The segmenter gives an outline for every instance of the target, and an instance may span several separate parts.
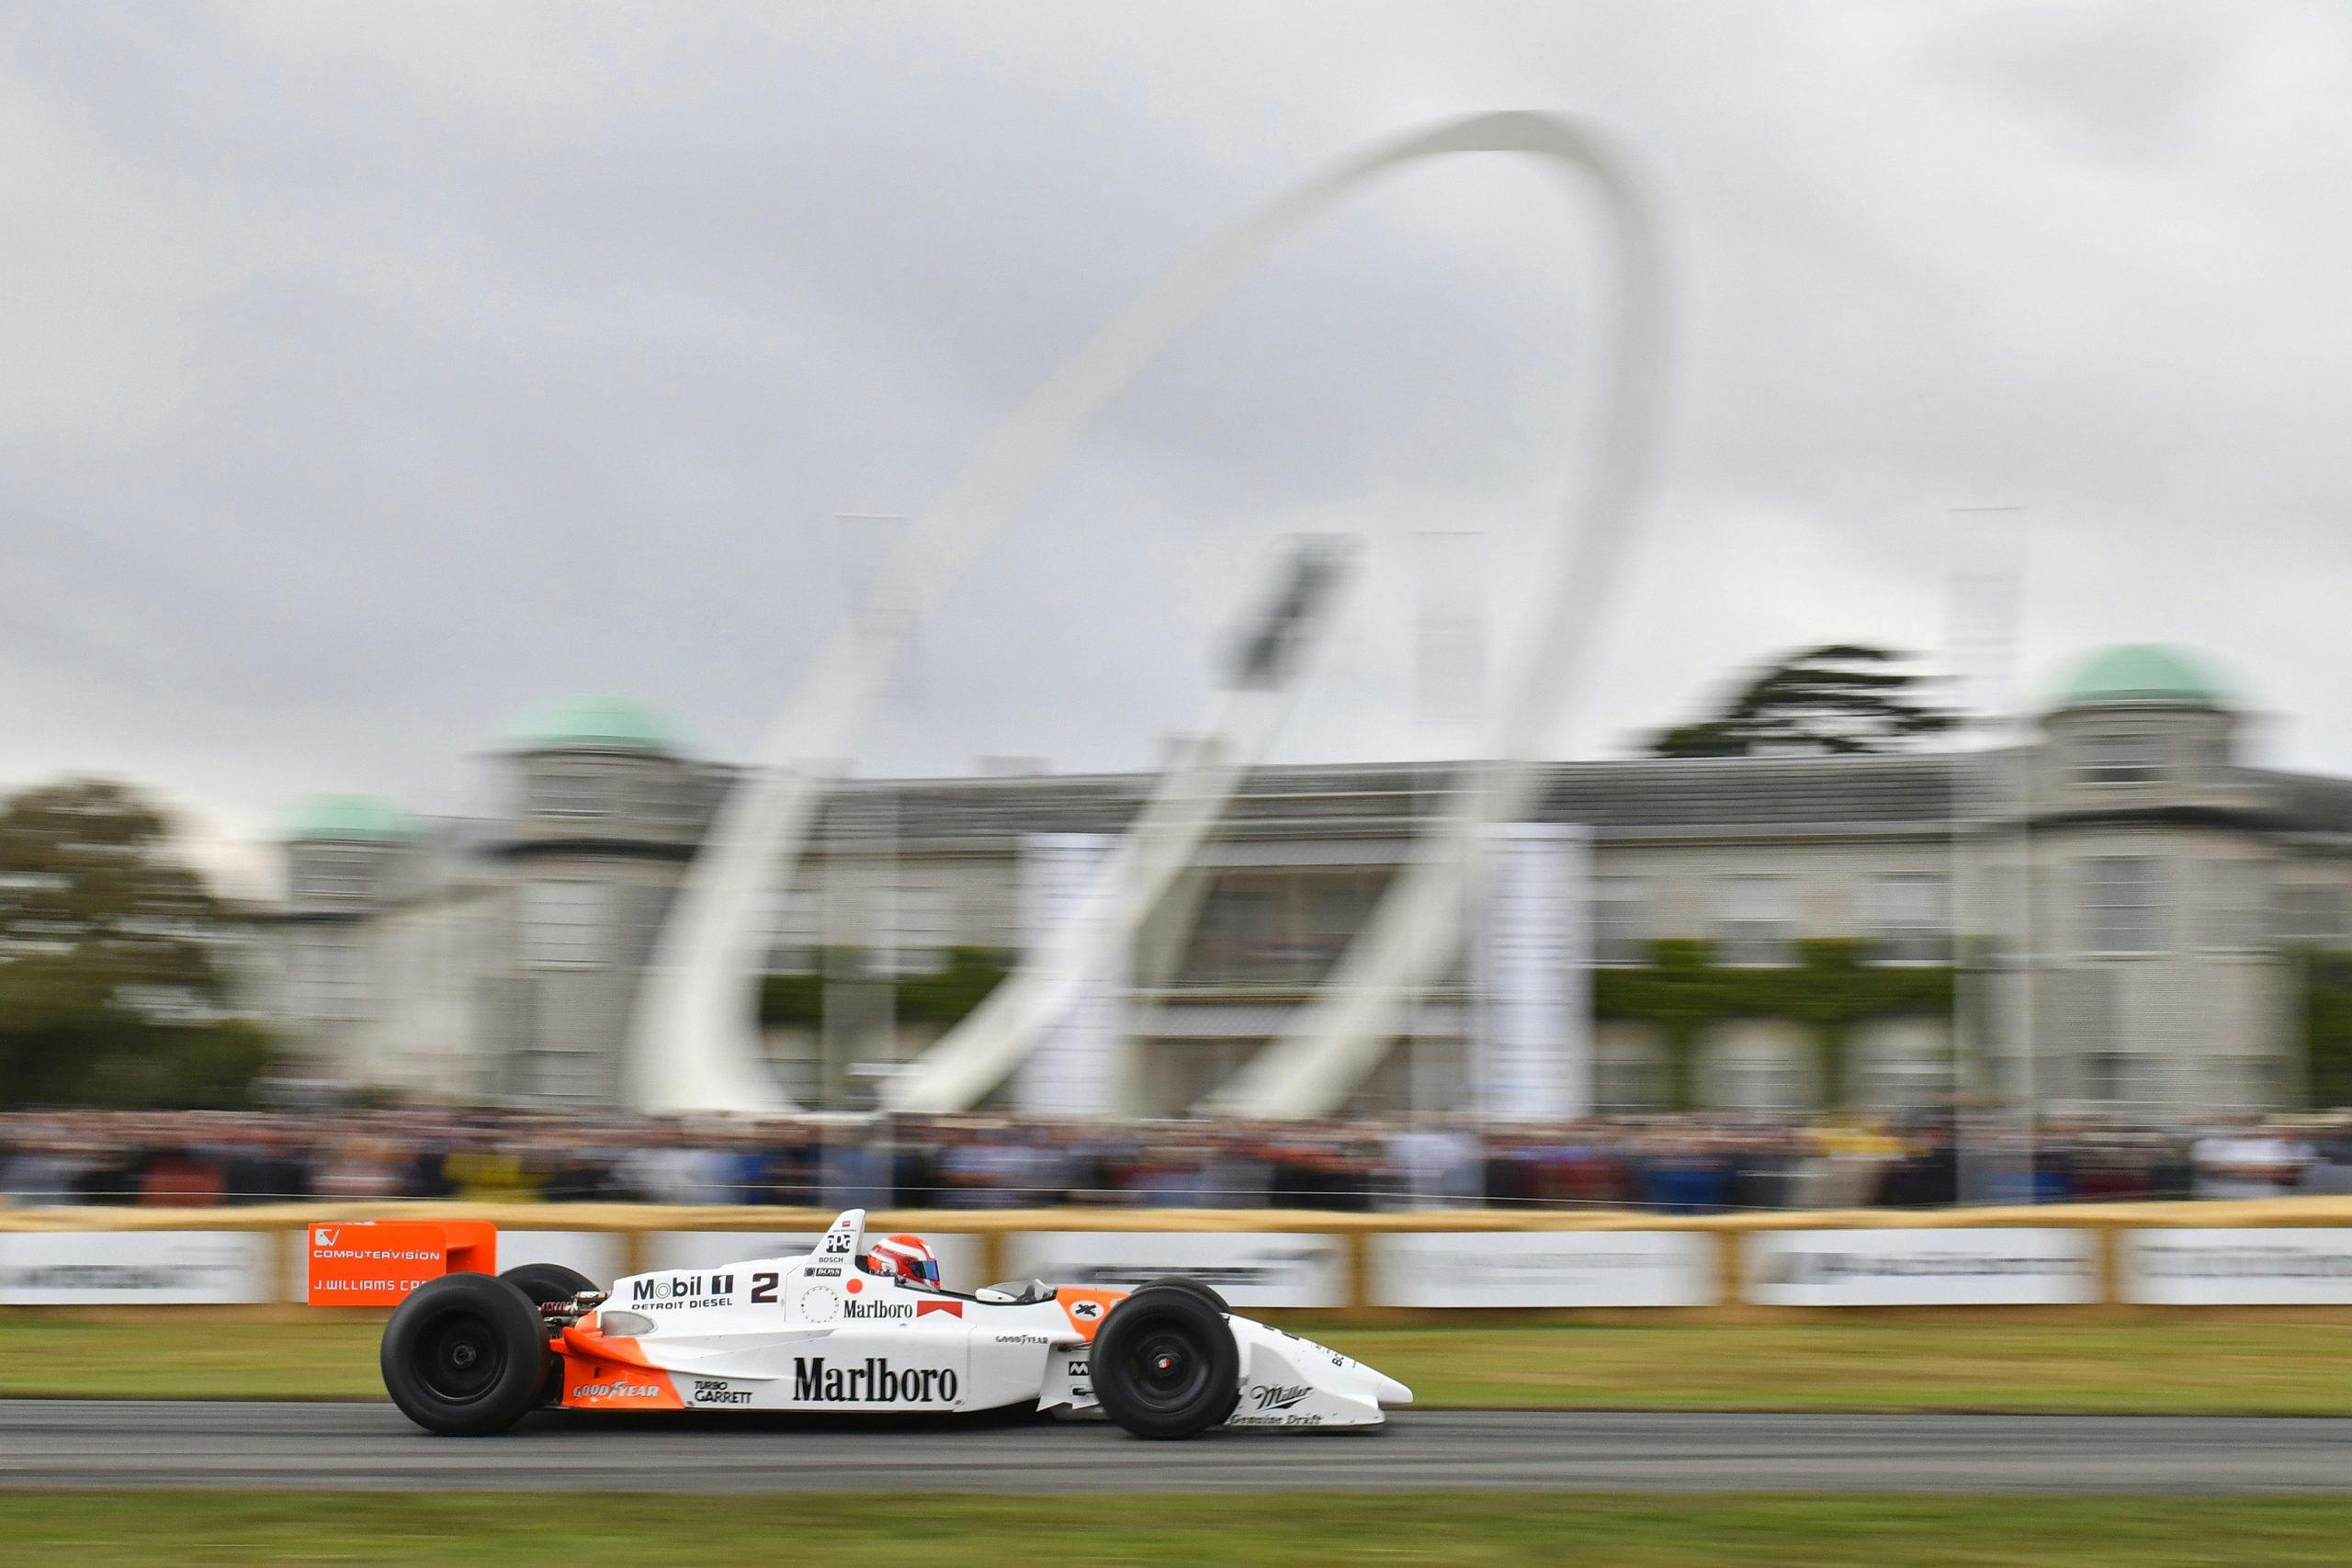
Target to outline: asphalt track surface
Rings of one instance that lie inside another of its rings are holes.
[[[319,1488],[429,1492],[487,1489],[729,1493],[914,1490],[978,1493],[1335,1490],[1484,1487],[1641,1491],[2109,1492],[2234,1494],[2352,1491],[2352,1419],[2202,1417],[1597,1413],[1432,1410],[1399,1412],[1385,1428],[1347,1432],[1225,1431],[1186,1443],[1141,1442],[1101,1422],[707,1415],[538,1416],[498,1438],[441,1439],[419,1432],[388,1404],[355,1403],[58,1401],[0,1401],[0,1490],[103,1487]]]

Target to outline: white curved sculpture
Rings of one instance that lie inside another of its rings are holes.
[[[1508,694],[1484,752],[1493,761],[1474,764],[1442,818],[1419,839],[1412,856],[1326,981],[1276,1037],[1200,1104],[1206,1113],[1261,1118],[1317,1117],[1336,1111],[1403,1029],[1414,993],[1436,982],[1461,951],[1462,924],[1492,825],[1519,821],[1535,812],[1544,781],[1539,752],[1565,708],[1588,638],[1634,519],[1655,442],[1664,358],[1663,302],[1657,243],[1645,210],[1630,182],[1591,163],[1611,221],[1611,258],[1619,288],[1609,387],[1584,487],[1564,505],[1561,555],[1543,581],[1542,608],[1516,687]]]
[[[1238,683],[1219,694],[1200,730],[1204,739],[1167,772],[1087,891],[1042,943],[971,1012],[883,1089],[883,1103],[896,1112],[939,1114],[969,1111],[1032,1055],[1105,958],[1128,942],[1195,858],[1249,772],[1262,761],[1297,693],[1292,677],[1306,663],[1327,624],[1322,605],[1303,609],[1283,635],[1292,646],[1269,680]]]
[[[854,619],[838,627],[758,754],[756,773],[727,796],[659,940],[632,1023],[628,1087],[631,1107],[651,1113],[790,1109],[762,1063],[752,998],[768,933],[761,915],[764,891],[787,880],[849,741],[912,627],[928,618],[985,542],[1033,498],[1087,425],[1173,336],[1290,231],[1358,186],[1394,169],[1449,155],[1498,152],[1531,154],[1590,179],[1603,199],[1620,297],[1615,368],[1598,464],[1565,519],[1585,522],[1539,645],[1570,646],[1613,558],[1621,521],[1646,463],[1657,384],[1657,321],[1655,239],[1634,186],[1601,137],[1566,119],[1525,111],[1474,116],[1382,144],[1308,180],[1242,224],[1135,301],[1070,358],[987,440],[961,475],[904,536],[877,582],[878,598],[898,612],[892,623]],[[1326,1088],[1363,1051],[1345,1036],[1393,1015],[1395,999],[1385,1009],[1309,1007],[1317,1029],[1269,1048],[1285,1062],[1283,1072],[1237,1078],[1236,1110]],[[1426,929],[1444,879],[1423,865],[1401,878],[1341,967],[1355,972],[1377,938],[1382,954],[1399,964],[1400,998],[1431,969]],[[1536,670],[1509,713],[1502,757],[1520,757],[1556,707],[1566,672]],[[1527,793],[1520,772],[1507,771],[1477,801],[1482,821]]]

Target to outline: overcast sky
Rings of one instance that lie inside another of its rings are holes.
[[[2143,637],[2201,645],[2260,709],[2264,759],[2351,772],[2352,17],[2342,6],[1617,4],[1200,5],[16,5],[0,11],[0,784],[95,770],[141,780],[183,809],[213,863],[235,870],[303,794],[365,790],[426,812],[479,808],[491,788],[483,753],[534,705],[580,691],[640,697],[709,756],[741,757],[781,703],[882,528],[836,513],[918,513],[998,420],[1137,290],[1286,184],[1377,137],[1479,109],[1555,109],[1605,125],[1636,158],[1668,237],[1676,352],[1661,470],[1562,753],[1619,753],[1638,730],[1694,713],[1723,670],[1780,648],[1834,639],[1940,645],[1953,508],[2017,505],[2029,536],[2020,668],[2036,687],[2086,646]],[[1363,590],[1283,748],[1290,757],[1393,756],[1454,744],[1417,721],[1409,670],[1420,532],[1478,535],[1437,577],[1486,585],[1501,667],[1573,447],[1603,316],[1588,220],[1515,161],[1487,158],[1392,180],[1305,235],[1157,362],[922,638],[910,682],[870,738],[862,771],[959,772],[978,753],[1039,754],[1061,768],[1142,764],[1201,707],[1215,649],[1285,531],[1343,530],[1367,540]]]

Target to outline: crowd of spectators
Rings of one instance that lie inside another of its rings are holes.
[[[406,1110],[322,1113],[41,1111],[0,1114],[0,1204],[214,1205],[322,1198],[992,1208],[1067,1205],[1386,1210],[1432,1206],[1620,1207],[1679,1213],[1953,1204],[1965,1193],[1986,1201],[2109,1201],[2352,1191],[2352,1118],[2159,1130],[2090,1124],[1956,1131],[1951,1118],[1769,1123],[1750,1118],[1679,1115],[1474,1128],[1448,1123],[1058,1123],[999,1118],[650,1122],[533,1111]]]

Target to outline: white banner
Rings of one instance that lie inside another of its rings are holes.
[[[497,1261],[501,1271],[530,1263],[551,1263],[568,1267],[595,1281],[601,1289],[622,1272],[621,1235],[611,1233],[563,1230],[500,1230],[497,1238]]]
[[[1630,1308],[1711,1305],[1720,1300],[1716,1237],[1702,1232],[1403,1233],[1372,1237],[1370,1290],[1373,1304],[1405,1307],[1594,1307]]]
[[[1588,923],[1585,892],[1590,856],[1589,829],[1562,824],[1509,824],[1490,829],[1481,911],[1476,942],[1475,1105],[1484,1116],[1506,1120],[1556,1121],[1589,1114],[1592,1089]]]
[[[1080,978],[1067,1011],[1048,1028],[1014,1073],[1009,1095],[1014,1109],[1024,1115],[1080,1119],[1105,1116],[1114,1111],[1123,1041],[1129,943],[1119,943],[1115,952],[1102,953]],[[1019,900],[1024,961],[1050,948],[1054,933],[1070,919],[1100,921],[1109,916],[1114,899],[1102,881],[1118,849],[1118,839],[1106,834],[1044,833],[1028,835],[1021,846]]]
[[[2352,1228],[2249,1227],[2245,1228],[2147,1228],[2124,1232],[2119,1255],[2120,1290],[2127,1302],[2170,1305],[2248,1304],[2352,1304]]]
[[[1325,1307],[1347,1304],[1348,1292],[1346,1247],[1341,1236],[1304,1233],[1146,1233],[1039,1232],[1007,1235],[1006,1272],[1015,1278],[1035,1277],[1050,1283],[1127,1289],[1170,1274],[1193,1278],[1217,1290],[1235,1307]]]
[[[1748,1299],[1762,1305],[1838,1306],[2082,1303],[2097,1300],[2096,1234],[2086,1230],[2006,1227],[1932,1230],[1853,1229],[1749,1232],[1741,1237]]]
[[[211,1231],[0,1233],[0,1304],[221,1304],[269,1301],[271,1236],[258,1233]]]
[[[709,1268],[762,1258],[786,1257],[810,1252],[824,1234],[821,1230],[790,1232],[752,1232],[666,1231],[648,1233],[641,1271],[686,1270]],[[944,1285],[964,1292],[992,1282],[977,1277],[982,1262],[981,1237],[967,1234],[922,1233],[940,1262]],[[865,1235],[867,1247],[890,1233],[869,1226]]]

